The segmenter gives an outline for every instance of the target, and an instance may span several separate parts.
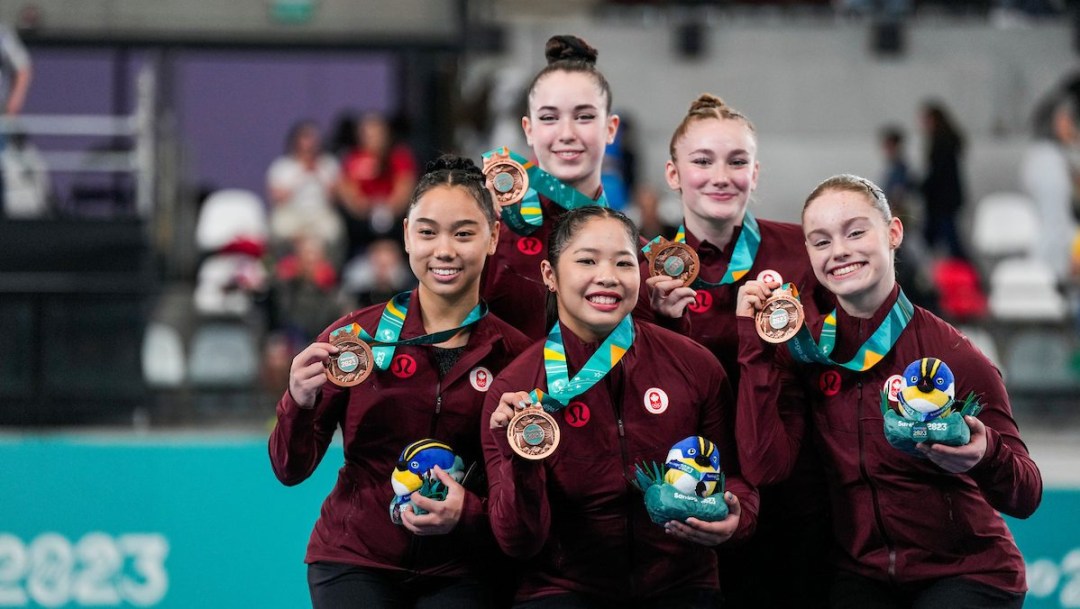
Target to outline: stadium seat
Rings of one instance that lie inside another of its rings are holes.
[[[1008,256],[1020,255],[1025,256],[1032,251],[1037,235],[1038,223],[1033,203],[1029,197],[1023,194],[1007,192],[996,192],[983,197],[975,208],[971,238],[976,252],[984,258],[999,259]]]
[[[258,342],[250,328],[241,323],[219,322],[207,322],[198,328],[192,337],[188,366],[191,386],[198,388],[250,388],[256,379],[259,359]]]
[[[1052,271],[1040,260],[1031,258],[1001,260],[994,268],[990,276],[990,286],[989,307],[992,316],[999,321],[1018,322],[1060,322],[1065,319],[1068,309],[1066,301],[1057,288],[1056,280]]]
[[[186,375],[186,365],[183,342],[178,331],[171,326],[158,322],[152,322],[147,325],[142,344],[141,358],[144,381],[152,388],[178,388],[183,382]]]
[[[261,245],[266,243],[269,234],[267,210],[261,199],[252,192],[239,189],[225,189],[213,193],[205,201],[199,213],[196,228],[196,244],[201,252],[216,252],[238,242],[249,242]]]
[[[1010,391],[1028,391],[1040,393],[1057,392],[1074,392],[1080,388],[1080,384],[1071,368],[1072,348],[1069,334],[1043,329],[1030,329],[1018,333],[1010,342],[1005,361],[1008,374],[1008,384]]]
[[[262,291],[269,280],[268,273],[259,259],[245,254],[223,253],[209,256],[199,267],[194,295],[195,310],[202,315],[227,315],[244,316],[253,309],[252,293]]]

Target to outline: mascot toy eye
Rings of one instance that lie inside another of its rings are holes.
[[[707,498],[715,491],[720,477],[720,456],[717,446],[707,439],[699,436],[692,436],[684,439],[674,445],[668,453],[665,465],[664,481],[684,494]]]
[[[897,395],[901,411],[905,418],[917,421],[929,421],[945,414],[955,399],[955,381],[951,369],[941,360],[931,357],[926,357],[915,361],[908,365],[904,372],[905,385]]]

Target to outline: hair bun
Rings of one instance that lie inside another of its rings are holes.
[[[727,106],[721,98],[707,93],[703,93],[695,100],[691,104],[689,111],[691,114],[702,111],[708,110],[725,108]]]
[[[482,176],[482,172],[470,158],[452,154],[444,154],[436,159],[428,162],[425,167],[425,173],[431,173],[442,170],[449,171],[461,171],[471,175]]]
[[[581,61],[591,64],[595,64],[598,56],[598,51],[579,37],[571,35],[557,35],[551,37],[547,42],[545,49],[545,56],[549,65],[561,61]]]

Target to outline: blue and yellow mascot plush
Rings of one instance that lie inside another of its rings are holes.
[[[724,500],[724,477],[720,465],[719,449],[712,441],[699,436],[690,436],[676,443],[669,451],[663,469],[656,463],[635,465],[635,486],[644,492],[646,509],[653,523],[662,525],[672,520],[683,521],[692,516],[704,521],[718,521],[728,517],[728,507]]]
[[[896,394],[896,407],[891,407],[887,389],[882,391],[882,406],[886,438],[893,447],[916,456],[925,457],[915,447],[919,442],[937,443],[953,446],[961,446],[970,442],[970,431],[963,417],[967,415],[975,416],[982,409],[973,392],[963,402],[958,403],[955,398],[955,379],[953,373],[946,363],[934,357],[925,357],[908,364],[902,375],[902,382]]]
[[[401,524],[401,510],[408,506],[418,515],[425,513],[421,508],[411,504],[411,495],[418,490],[422,496],[440,500],[445,500],[448,489],[431,471],[437,465],[459,483],[464,475],[464,467],[462,459],[453,453],[451,446],[433,439],[424,439],[410,444],[403,449],[391,477],[391,485],[395,494],[390,504],[390,517],[395,524]]]

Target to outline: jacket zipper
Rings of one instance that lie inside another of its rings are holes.
[[[857,382],[858,396],[858,406],[857,419],[860,473],[870,490],[876,523],[888,553],[887,573],[891,579],[896,577],[896,551],[890,536],[887,531],[881,511],[878,492],[866,466],[864,436],[861,420],[863,405],[863,384],[861,380]]]
[[[405,564],[407,570],[414,573],[420,573],[415,567],[417,556],[419,554],[422,541],[419,536],[412,535],[410,541],[409,550]],[[435,407],[429,430],[429,437],[434,437],[442,404],[441,383],[441,379],[437,382],[436,391]]]
[[[623,391],[621,385],[616,389],[614,402],[622,468],[624,474],[629,471],[630,466],[626,435],[622,412]],[[626,499],[624,503],[625,513],[627,548],[630,566],[635,564],[635,540],[632,517],[634,506],[634,497],[632,493],[626,493]],[[629,589],[633,589],[633,582],[629,581]]]

